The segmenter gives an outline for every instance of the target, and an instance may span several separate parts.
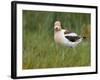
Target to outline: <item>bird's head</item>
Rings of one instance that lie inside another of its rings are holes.
[[[56,31],[60,31],[61,29],[61,22],[60,21],[56,21],[54,24],[54,30]]]

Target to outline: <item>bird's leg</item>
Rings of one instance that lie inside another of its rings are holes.
[[[73,53],[77,54],[76,53],[76,48],[74,46],[73,51]]]
[[[64,60],[65,56],[64,50],[62,50],[62,60]]]

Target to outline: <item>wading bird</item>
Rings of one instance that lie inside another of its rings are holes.
[[[62,45],[73,48],[76,46],[82,41],[83,37],[77,35],[77,33],[73,32],[70,31],[66,29],[62,29],[61,22],[60,21],[56,21],[54,24],[54,39],[56,43]]]

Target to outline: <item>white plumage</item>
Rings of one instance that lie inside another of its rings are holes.
[[[70,47],[74,47],[78,45],[82,40],[82,37],[78,36],[77,34],[73,32],[69,32],[68,30],[62,29],[61,28],[61,22],[60,21],[56,21],[54,25],[54,39],[56,43],[62,45]]]

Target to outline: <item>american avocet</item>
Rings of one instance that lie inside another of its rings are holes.
[[[70,47],[72,48],[76,46],[82,41],[83,37],[78,36],[77,33],[68,31],[68,30],[60,28],[63,26],[61,26],[61,22],[60,21],[56,21],[54,24],[54,39],[57,44],[59,44]]]

